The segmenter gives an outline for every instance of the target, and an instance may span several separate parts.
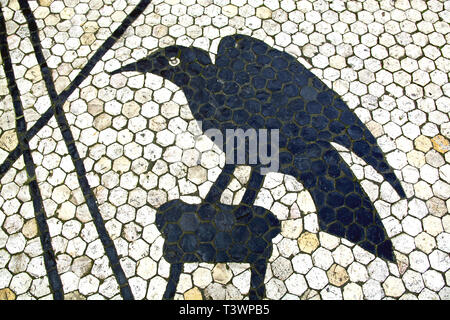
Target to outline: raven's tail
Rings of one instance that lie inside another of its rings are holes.
[[[319,141],[309,144],[305,144],[301,152],[296,153],[292,163],[282,165],[280,172],[295,176],[310,193],[316,206],[320,229],[336,236],[345,238],[377,256],[390,261],[395,261],[392,243],[372,202],[360,185],[358,180],[335,148],[329,143],[325,141]],[[299,140],[303,139],[299,136]]]

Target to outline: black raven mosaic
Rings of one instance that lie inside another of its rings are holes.
[[[194,47],[172,46],[158,50],[138,62],[129,64],[113,72],[134,71],[159,75],[173,82],[183,90],[194,118],[202,121],[203,130],[214,128],[225,134],[226,129],[279,129],[279,172],[294,176],[309,190],[317,209],[320,229],[336,236],[343,237],[382,258],[394,261],[392,244],[372,203],[345,162],[330,143],[334,142],[349,149],[377,170],[392,186],[403,199],[405,194],[400,182],[387,162],[373,135],[333,90],[329,88],[291,55],[272,48],[263,42],[245,35],[235,35],[222,38],[214,65],[207,52]],[[255,169],[262,168],[259,163],[251,166]]]

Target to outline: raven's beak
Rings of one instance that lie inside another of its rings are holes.
[[[107,73],[111,75],[112,75],[120,73],[127,71],[135,71],[135,69],[134,62],[133,64],[129,64],[113,71],[109,72]]]
[[[129,71],[139,72],[143,73],[152,72],[153,66],[153,64],[150,59],[144,59],[140,60],[137,62],[131,63],[113,71],[108,73],[111,75]]]

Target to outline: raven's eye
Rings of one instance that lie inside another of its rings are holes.
[[[180,59],[177,57],[171,57],[169,60],[169,64],[172,66],[176,66],[180,63]]]

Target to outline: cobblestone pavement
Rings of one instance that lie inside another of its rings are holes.
[[[31,129],[48,110],[56,111],[28,142],[32,159],[25,152],[2,173],[0,192],[0,299],[124,299],[162,299],[169,277],[170,264],[163,257],[164,239],[155,223],[157,209],[167,201],[179,199],[190,204],[200,204],[220,174],[225,162],[225,154],[203,134],[189,109],[185,95],[175,84],[149,73],[108,73],[143,58],[156,49],[174,45],[194,46],[209,52],[214,62],[220,40],[229,35],[240,34],[249,35],[293,56],[340,96],[372,133],[403,186],[408,199],[401,199],[388,182],[361,158],[339,145],[333,145],[350,167],[374,205],[393,244],[396,263],[379,258],[351,242],[320,230],[318,216],[310,192],[291,176],[278,173],[268,173],[254,203],[271,211],[281,222],[281,233],[273,239],[273,249],[264,279],[267,299],[450,299],[450,106],[448,77],[450,70],[450,2],[433,0],[363,1],[184,0],[152,1],[109,50],[103,44],[142,0],[41,0],[29,2],[39,33],[43,56],[49,69],[43,68],[33,43],[26,11],[20,11],[24,1],[0,0],[6,26],[7,43],[20,98],[15,100],[8,89],[7,62],[2,54],[0,73],[0,164],[8,166],[8,158],[17,147],[24,128],[17,111],[22,107],[27,128]],[[251,265],[233,262],[213,264],[198,262],[184,264],[174,299],[249,299]],[[220,200],[224,205],[237,205],[241,202],[250,173],[250,166],[238,166]],[[91,68],[83,82],[66,91],[86,64]],[[96,65],[89,65],[99,47],[103,55]],[[37,213],[40,198],[45,212],[45,218]],[[67,93],[67,101],[59,107],[58,97]],[[34,161],[36,180],[28,178]],[[49,74],[53,77],[54,87],[44,80]],[[52,250],[55,256],[56,268],[51,266]],[[74,149],[82,160],[73,161]],[[28,144],[20,142],[21,150],[25,150]],[[66,122],[70,130],[60,130]],[[69,135],[76,143],[66,143]],[[50,233],[46,241],[45,225]]]

